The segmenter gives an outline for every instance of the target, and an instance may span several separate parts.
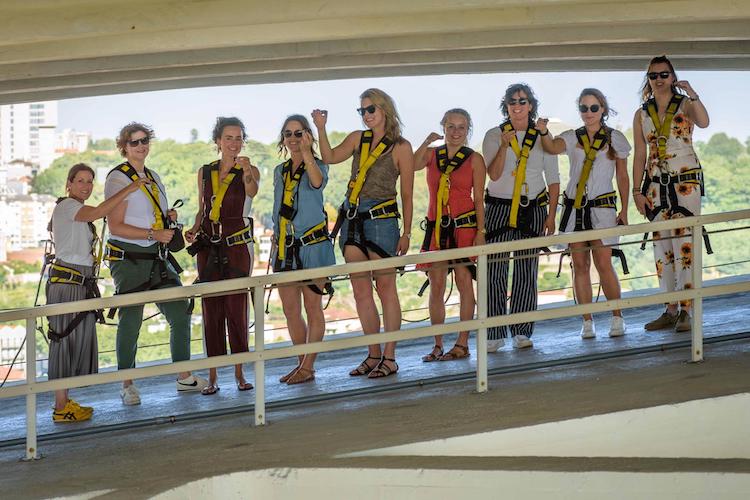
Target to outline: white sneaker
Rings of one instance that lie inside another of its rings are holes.
[[[129,386],[121,388],[120,393],[121,398],[124,405],[137,405],[141,404],[139,392],[135,385],[131,384]]]
[[[533,347],[533,343],[531,339],[524,335],[519,334],[513,337],[513,347],[517,349],[521,349]]]
[[[613,316],[611,322],[610,330],[609,333],[609,337],[617,337],[625,335],[625,324],[623,318],[620,316]]]
[[[489,353],[493,353],[504,346],[505,343],[504,339],[500,338],[501,339],[496,339],[492,340],[488,339],[487,344],[487,352]]]
[[[178,392],[189,392],[200,391],[209,385],[208,380],[198,376],[190,375],[189,377],[182,379],[178,379],[176,382],[176,387]]]
[[[580,334],[582,339],[588,339],[595,338],[596,334],[595,333],[594,324],[593,320],[584,320],[583,323]],[[610,334],[611,336],[611,331]]]

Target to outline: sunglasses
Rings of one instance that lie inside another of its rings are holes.
[[[128,145],[132,147],[136,147],[140,144],[145,145],[149,145],[151,139],[147,136],[140,139],[132,140],[128,140]]]
[[[671,74],[671,72],[667,71],[663,71],[661,72],[651,72],[647,73],[649,80],[655,80],[658,78],[664,79],[668,79]]]
[[[590,107],[584,104],[580,104],[579,107],[579,111],[582,113],[586,113],[590,111],[590,112],[594,113],[598,112],[601,108],[601,106],[597,104],[594,104],[590,106]]]
[[[363,116],[367,113],[370,114],[374,114],[377,108],[374,104],[366,107],[363,107],[357,108],[357,112],[361,115],[359,116]]]
[[[506,102],[509,106],[516,105],[525,105],[529,103],[529,100],[526,98],[521,98],[519,99],[510,99]]]
[[[293,136],[297,138],[301,138],[303,136],[304,132],[303,130],[297,130],[293,131],[289,130],[284,130],[283,134],[285,138],[289,138]]]

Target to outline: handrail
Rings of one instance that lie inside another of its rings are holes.
[[[427,252],[383,259],[308,269],[195,284],[79,301],[0,311],[0,323],[17,320],[58,315],[91,310],[179,300],[211,294],[222,295],[246,291],[255,287],[284,284],[338,275],[390,269],[411,264],[422,264],[474,257],[485,255],[585,241],[674,229],[689,226],[704,225],[750,218],[750,209],[673,219],[669,220],[562,234],[446,250]]]
[[[265,424],[265,388],[264,373],[266,360],[432,336],[454,332],[458,330],[477,330],[477,392],[487,391],[487,328],[545,319],[550,319],[685,300],[693,300],[693,324],[691,340],[691,358],[695,363],[703,358],[702,297],[750,291],[750,281],[702,287],[702,232],[704,225],[750,218],[750,208],[731,212],[571,233],[432,252],[319,268],[162,289],[111,297],[0,312],[0,322],[26,319],[26,353],[27,383],[0,389],[0,398],[26,395],[26,460],[38,458],[36,446],[36,394],[53,390],[108,383],[118,381],[249,362],[254,362],[256,388],[254,409],[256,426]],[[274,286],[337,275],[391,269],[413,264],[441,262],[477,256],[477,308],[476,319],[388,332],[278,348],[266,349],[264,335],[255,334],[255,351],[248,352],[40,382],[36,381],[36,365],[35,318],[112,307],[178,300],[210,294],[221,295],[254,290],[255,332],[264,332],[263,295],[266,286]],[[674,229],[690,226],[693,251],[692,280],[694,288],[678,291],[587,304],[558,307],[487,318],[487,268],[489,256],[493,254],[619,236]]]

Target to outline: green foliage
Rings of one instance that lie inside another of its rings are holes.
[[[741,142],[735,138],[729,136],[723,132],[712,135],[702,152],[705,155],[719,156],[729,159],[735,158],[742,154],[745,150]]]

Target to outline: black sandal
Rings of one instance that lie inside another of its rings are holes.
[[[426,355],[421,358],[423,362],[431,362],[439,360],[444,354],[443,348],[439,345],[435,345],[430,353]]]
[[[389,376],[398,373],[399,367],[395,359],[383,357],[375,368],[368,374],[368,378],[381,378]],[[394,366],[394,369],[389,368],[385,363],[387,361],[393,362]]]
[[[353,370],[349,372],[349,376],[363,376],[368,374],[374,370],[379,364],[378,362],[373,366],[371,366],[366,362],[370,359],[374,359],[379,361],[382,359],[378,357],[373,357],[368,355],[368,357],[364,360]]]

